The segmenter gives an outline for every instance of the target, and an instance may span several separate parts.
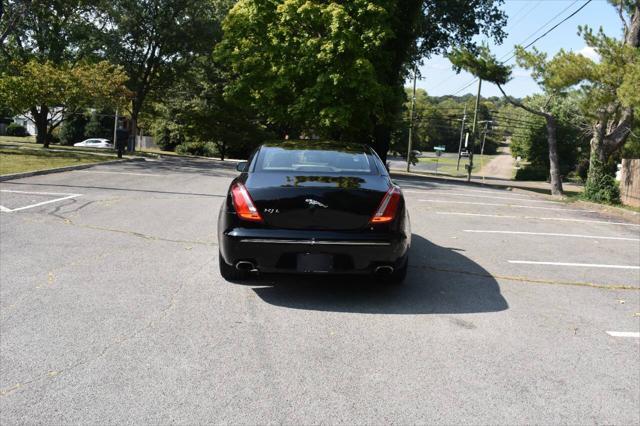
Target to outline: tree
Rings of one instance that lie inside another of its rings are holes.
[[[4,1],[0,2],[0,44],[1,46],[12,31],[13,31],[20,21],[22,17],[30,6],[31,0],[15,0],[13,1],[6,1],[6,7]]]
[[[581,116],[579,105],[582,95],[576,91],[571,91],[566,96],[557,98],[550,108],[552,114],[556,118],[559,166],[561,175],[566,176],[575,170],[579,162],[588,156],[589,142],[586,131],[589,123]],[[526,159],[529,164],[519,169],[516,175],[516,179],[529,180],[545,180],[549,175],[549,160],[546,125],[544,120],[536,118],[522,109],[513,113],[513,125],[511,140],[511,152],[514,157],[519,156]],[[533,95],[525,101],[526,105],[536,110],[546,102],[546,97],[542,95]]]
[[[98,103],[110,103],[122,93],[123,72],[105,63],[93,64],[94,52],[97,48],[94,41],[92,20],[96,11],[95,3],[81,0],[16,0],[7,2],[7,10],[1,19],[5,37],[0,47],[0,78],[5,101],[17,112],[29,112],[36,126],[38,142],[48,148],[54,128],[58,125],[60,114],[85,106],[88,101]]]
[[[166,149],[176,149],[186,152],[205,152],[210,155],[208,147],[213,147],[222,160],[229,155],[235,158],[246,158],[255,147],[265,140],[274,136],[265,130],[255,119],[255,114],[240,105],[231,102],[222,95],[226,81],[214,62],[206,58],[199,58],[168,92],[164,102],[154,104],[153,117],[149,121],[154,132]]]
[[[357,0],[348,2],[293,0],[240,0],[230,12],[224,23],[224,38],[217,51],[219,57],[227,66],[232,79],[226,93],[228,97],[248,103],[262,114],[267,124],[281,136],[288,135],[295,136],[302,131],[332,138],[371,143],[384,160],[388,149],[392,128],[399,115],[404,98],[403,84],[408,72],[420,58],[444,51],[454,44],[471,46],[473,36],[482,32],[501,41],[504,16],[494,0],[477,0],[444,2],[436,0],[381,0],[373,1]]]
[[[61,145],[72,145],[77,142],[81,141],[84,136],[85,127],[87,120],[84,114],[69,114],[63,118],[62,124],[60,128],[59,136]]]
[[[121,65],[129,77],[127,86],[133,93],[130,109],[133,129],[132,135],[137,134],[137,122],[148,98],[155,93],[160,96],[180,74],[186,71],[197,58],[208,55],[219,36],[219,22],[223,13],[229,6],[229,0],[218,1],[212,0],[116,0],[102,5],[100,12],[94,21],[96,32],[100,32],[106,57],[112,62]]]
[[[613,0],[609,2],[618,10],[623,29],[623,38],[619,40],[608,36],[601,30],[597,33],[586,27],[579,27],[587,45],[595,50],[601,58],[598,62],[570,52],[558,56],[554,62],[555,85],[569,87],[579,84],[584,92],[586,101],[583,106],[583,113],[593,120],[592,129],[590,164],[585,193],[588,198],[599,201],[608,188],[617,187],[607,167],[609,158],[623,147],[633,129],[635,112],[640,106],[640,0]]]
[[[31,60],[24,65],[14,64],[14,73],[0,76],[0,95],[14,111],[30,111],[37,129],[37,142],[48,148],[53,131],[61,122],[60,118],[69,113],[84,109],[90,106],[106,106],[117,105],[126,100],[128,93],[124,85],[127,78],[122,69],[105,62],[95,64],[55,65],[49,62],[40,63],[35,60]]]
[[[111,139],[113,136],[113,117],[110,115],[102,114],[104,111],[93,110],[89,119],[84,128],[84,138],[100,138]]]
[[[456,69],[464,69],[482,80],[488,81],[496,84],[507,101],[513,105],[530,113],[545,118],[548,148],[551,193],[555,196],[561,196],[563,192],[558,152],[557,131],[557,120],[551,108],[553,99],[563,95],[561,86],[557,85],[553,79],[555,70],[546,59],[546,54],[535,49],[530,52],[516,45],[515,52],[516,60],[518,65],[531,70],[533,79],[542,87],[546,95],[546,101],[535,109],[508,96],[502,87],[511,77],[511,67],[501,63],[492,55],[487,47],[483,46],[477,53],[467,49],[454,49],[449,58]],[[565,54],[562,50],[559,55]]]

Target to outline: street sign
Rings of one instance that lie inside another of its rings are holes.
[[[435,146],[434,149],[436,151],[445,151],[445,146]]]

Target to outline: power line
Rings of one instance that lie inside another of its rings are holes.
[[[525,18],[542,3],[542,0],[539,0],[539,1],[533,4],[534,5],[529,4],[525,4],[525,6],[518,12],[513,16],[514,21],[510,23],[507,27],[507,28],[511,28],[515,25],[520,22]],[[529,6],[533,6],[522,16],[518,19],[516,20],[517,17],[520,12],[524,9]]]
[[[543,38],[550,33],[559,26],[574,16],[587,6],[593,0],[587,0],[584,4],[568,16],[566,17],[527,45],[522,48],[525,50]],[[579,0],[576,0],[548,21],[536,31],[527,37],[523,42],[527,40],[544,28],[550,23],[576,3]],[[452,94],[455,95],[472,85],[477,81],[477,76],[474,80],[464,86]],[[503,64],[511,60],[515,55],[515,48],[510,52],[514,52],[510,57],[502,62]],[[445,82],[446,80],[442,81]]]
[[[576,3],[580,0],[575,0],[551,18],[535,31],[532,33],[525,39],[521,42],[518,44],[522,44],[529,40],[532,37],[542,30],[559,16],[569,9]],[[504,55],[498,60],[502,61],[506,56],[515,51],[515,49],[512,49]]]
[[[547,35],[560,25],[568,20],[574,16],[587,6],[593,0],[587,0],[581,7],[576,10],[571,14],[556,24],[544,33],[528,44],[522,48],[525,50]],[[502,63],[507,62],[515,56],[515,50],[511,57],[510,57]],[[575,2],[571,4],[573,5],[575,3]],[[546,23],[543,27],[547,25]],[[556,18],[554,17],[552,20]]]

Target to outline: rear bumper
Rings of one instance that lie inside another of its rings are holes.
[[[235,227],[221,233],[219,241],[221,255],[227,263],[232,265],[241,260],[249,261],[255,264],[260,272],[296,273],[297,269],[297,255],[302,253],[327,254],[333,257],[334,269],[330,272],[339,274],[360,273],[371,273],[376,266],[389,265],[398,268],[404,265],[411,238],[400,232],[387,232],[383,233],[369,232],[364,233],[325,231],[308,231],[269,229],[258,229]]]

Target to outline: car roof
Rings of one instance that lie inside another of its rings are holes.
[[[355,143],[343,142],[327,140],[284,140],[282,141],[273,141],[262,144],[262,147],[273,148],[278,148],[290,150],[328,150],[349,153],[369,153],[370,149],[367,145]]]

